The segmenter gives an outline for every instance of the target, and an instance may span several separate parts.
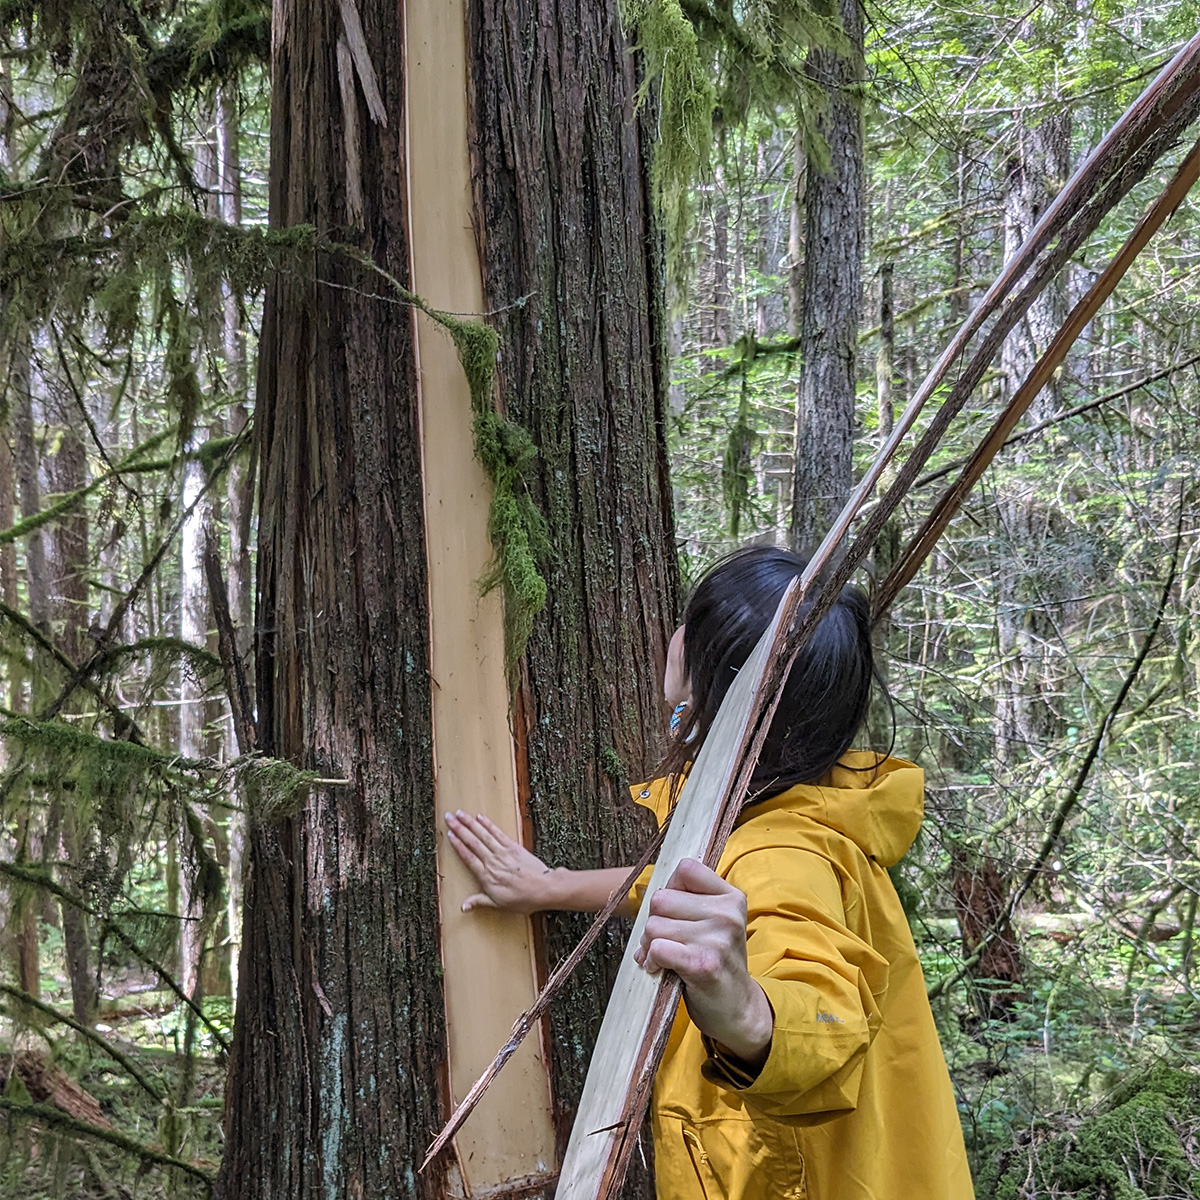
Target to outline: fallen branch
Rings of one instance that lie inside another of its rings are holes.
[[[47,1004],[18,987],[0,983],[0,992],[8,995],[23,1004],[40,1012],[54,1022],[65,1024],[96,1045],[123,1068],[135,1082],[157,1102],[161,1103],[164,1096],[162,1089],[152,1084],[139,1070],[129,1057],[94,1030]]]
[[[122,1134],[83,1122],[69,1116],[51,1105],[18,1102],[0,1095],[0,1111],[6,1111],[29,1120],[33,1120],[74,1135],[107,1143],[154,1165],[180,1170],[204,1184],[211,1190],[216,1178],[209,1172],[193,1163],[173,1157]]]

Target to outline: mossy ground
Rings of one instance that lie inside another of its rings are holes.
[[[1195,1196],[1200,1185],[1200,1075],[1161,1064],[1128,1080],[1099,1110],[1067,1128],[1032,1128],[987,1165],[977,1180],[977,1194],[999,1200],[1033,1200],[1039,1196],[1079,1200],[1173,1200]]]

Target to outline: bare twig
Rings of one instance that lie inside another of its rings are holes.
[[[217,544],[211,530],[206,527],[203,560],[208,586],[210,604],[218,635],[218,652],[221,660],[239,753],[241,755],[253,754],[258,745],[245,669],[238,652],[225,581],[222,572]]]
[[[181,513],[149,559],[135,582],[116,605],[101,636],[99,649],[75,669],[54,701],[39,714],[40,719],[50,719],[57,715],[73,693],[104,662],[106,648],[115,637],[127,612],[149,580],[154,574],[180,531],[212,487],[222,475],[246,441],[250,427],[249,423],[227,448],[191,504]]]
[[[89,916],[105,921],[105,927],[120,943],[155,973],[159,980],[189,1008],[205,1026],[223,1052],[228,1053],[230,1046],[224,1036],[179,985],[163,965],[148,955],[120,926],[113,917],[99,912],[80,897],[64,888],[45,871],[32,870],[17,864],[0,860],[0,873],[21,882],[42,888],[66,903]]]

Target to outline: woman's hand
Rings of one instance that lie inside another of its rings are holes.
[[[554,871],[533,854],[511,838],[484,815],[472,815],[461,811],[445,814],[449,840],[456,853],[475,877],[481,891],[468,897],[461,906],[464,912],[480,906],[521,913],[532,913],[554,905]]]
[[[671,970],[681,976],[688,1013],[697,1027],[735,1057],[753,1067],[762,1066],[769,1053],[775,1016],[762,988],[750,977],[747,965],[747,908],[745,895],[695,859],[683,859],[666,885],[651,897],[650,912],[635,960],[648,971]]]

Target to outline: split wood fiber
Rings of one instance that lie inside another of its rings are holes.
[[[413,334],[417,357],[426,550],[428,559],[434,774],[437,812],[467,806],[484,813],[510,836],[521,840],[521,818],[506,674],[504,607],[499,589],[479,594],[493,554],[488,528],[492,489],[473,447],[472,398],[456,346],[444,329],[413,309]],[[412,286],[436,309],[478,315],[484,307],[478,250],[472,229],[473,201],[468,141],[466,14],[464,0],[407,0],[405,12],[406,139]],[[521,1011],[528,1009],[539,991],[530,918],[484,910],[463,913],[462,902],[479,888],[442,833],[436,845],[450,1101],[457,1103],[470,1089]],[[556,1158],[548,1068],[538,1042],[530,1041],[480,1107],[475,1121],[458,1136],[446,1184],[451,1195],[488,1195],[519,1181],[527,1195],[540,1178],[548,1189]]]
[[[784,628],[782,623],[797,588],[793,581],[781,601],[775,617],[729,689],[679,797],[659,857],[626,948],[593,1055],[577,1115],[561,1169],[556,1200],[590,1200],[608,1193],[620,1184],[638,1132],[655,1071],[681,995],[680,979],[673,973],[650,974],[633,959],[649,915],[649,896],[665,885],[681,860],[690,856],[714,866],[729,832],[721,829],[722,807],[753,732],[750,719],[753,702]]]
[[[1174,144],[1200,111],[1200,32],[1177,53],[1079,167],[944,351],[898,420],[892,432],[798,581],[785,597],[774,624],[776,642],[754,690],[742,696],[737,716],[750,740],[724,796],[714,797],[716,834],[704,861],[715,864],[746,798],[753,771],[777,707],[782,684],[804,644],[872,548],[879,533],[907,493],[955,416],[961,411],[1004,340],[1034,300],[1106,216]],[[679,985],[663,978],[653,998],[648,1030],[628,1070],[619,1074],[630,1083],[607,1109],[618,1113],[617,1129],[601,1131],[591,1118],[587,1125],[604,1136],[605,1153],[588,1150],[586,1161],[596,1171],[587,1175],[582,1151],[565,1163],[558,1197],[609,1197],[619,1188],[674,1011],[668,993]],[[868,515],[848,548],[842,546],[851,526],[927,403],[937,394],[943,401],[915,448],[907,456],[890,487]],[[601,1091],[616,1093],[612,1063],[605,1061],[598,1071],[589,1071],[587,1090],[596,1074]],[[636,927],[630,945],[641,936]],[[960,494],[947,515],[962,501]],[[982,334],[968,358],[973,340]]]

